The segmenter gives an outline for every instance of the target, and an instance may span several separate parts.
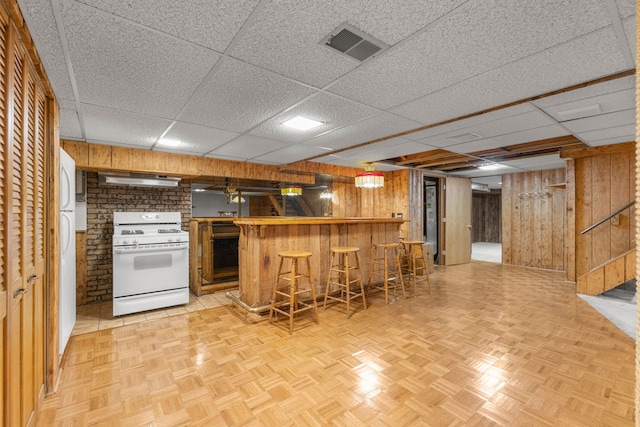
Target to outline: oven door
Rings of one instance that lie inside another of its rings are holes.
[[[189,275],[188,270],[189,259],[188,242],[177,244],[162,244],[132,247],[125,246],[113,248],[113,294],[114,298],[182,288],[188,288]]]

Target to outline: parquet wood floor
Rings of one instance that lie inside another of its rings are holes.
[[[438,268],[432,276],[432,293],[422,292],[416,298],[396,299],[386,306],[382,292],[369,295],[369,310],[357,310],[349,320],[337,307],[321,312],[318,326],[310,315],[296,320],[292,337],[284,320],[269,325],[264,317],[249,315],[237,307],[218,307],[72,336],[56,394],[46,399],[38,426],[145,426],[323,426],[554,426],[634,426],[634,342],[574,294],[574,285],[564,281],[564,274],[481,262],[464,265]]]

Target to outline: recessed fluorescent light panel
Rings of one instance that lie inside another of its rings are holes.
[[[314,128],[323,124],[323,122],[318,121],[299,116],[294,117],[294,118],[284,122],[283,125],[299,130],[304,130],[302,131],[308,130]]]
[[[600,104],[594,104],[568,110],[558,111],[557,114],[561,119],[562,121],[573,120],[580,118],[588,117],[600,114],[603,112]]]
[[[478,165],[478,169],[483,170],[494,170],[502,168],[505,168],[506,166],[500,164],[494,163],[485,163]]]
[[[181,141],[177,140],[161,138],[162,139],[158,140],[158,145],[160,145],[170,147],[176,147],[181,145],[182,143]]]

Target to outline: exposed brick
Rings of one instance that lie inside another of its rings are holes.
[[[172,212],[182,212],[182,229],[186,231],[191,217],[191,193],[190,182],[182,180],[177,188],[161,188],[125,187],[99,184],[97,173],[87,172],[87,299],[87,303],[97,303],[111,301],[113,288],[112,277],[112,252],[113,212],[129,211]]]

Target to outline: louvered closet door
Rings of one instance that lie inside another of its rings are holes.
[[[43,249],[41,241],[44,235],[43,225],[39,224],[44,214],[41,190],[44,183],[44,138],[40,135],[39,122],[45,123],[40,116],[39,85],[25,53],[18,42],[9,44],[15,48],[8,55],[7,76],[11,82],[8,94],[11,120],[7,129],[10,146],[11,172],[7,182],[10,186],[9,262],[10,296],[9,324],[10,344],[7,376],[10,388],[7,392],[10,425],[24,426],[31,423],[34,416],[39,392],[43,392],[44,372],[43,347],[44,315],[44,296],[42,286],[41,273],[38,269],[38,263],[42,268]]]
[[[7,219],[6,215],[7,179],[7,150],[6,125],[7,121],[6,106],[6,91],[5,87],[6,81],[6,52],[7,22],[5,14],[0,14],[0,141],[4,141],[0,146],[0,320],[2,323],[0,330],[0,342],[2,342],[2,352],[0,352],[0,383],[3,385],[0,388],[0,401],[7,402],[5,395],[8,382],[5,373],[6,338],[4,334],[7,329],[7,315],[8,298],[7,285],[8,281],[7,254]],[[7,419],[6,409],[8,405],[3,404],[0,408],[0,424]]]

